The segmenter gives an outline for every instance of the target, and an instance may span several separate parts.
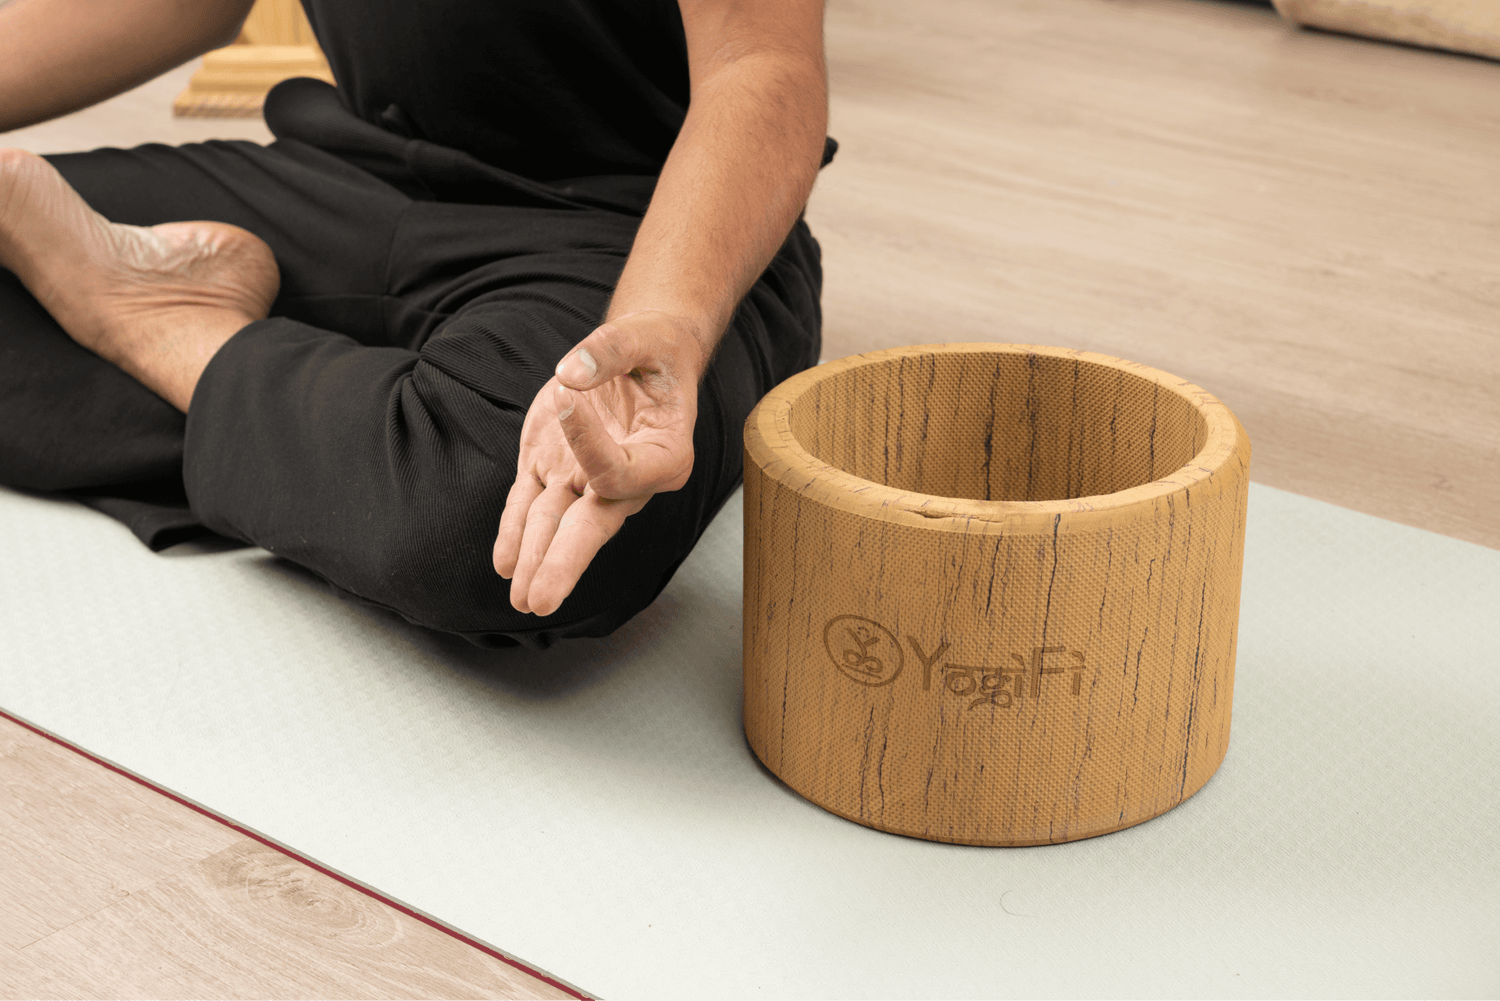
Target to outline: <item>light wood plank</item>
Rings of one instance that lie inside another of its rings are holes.
[[[186,808],[166,809],[162,805],[176,806],[158,794],[8,721],[0,718],[0,902],[0,943],[19,949],[151,885],[159,879],[210,856],[241,839],[237,833]]]
[[[820,182],[807,215],[826,252],[825,357],[914,343],[995,339],[1082,348],[1147,363],[1201,384],[1231,406],[1252,435],[1254,480],[1486,545],[1500,545],[1500,284],[1496,284],[1500,145],[1500,64],[1289,28],[1267,7],[1199,2],[938,0],[913,7],[882,0],[841,0],[829,8],[832,132],[844,146]]]
[[[0,717],[0,997],[469,997],[550,998],[571,996],[515,967],[12,722]]]
[[[39,965],[22,951],[18,951],[0,943],[0,998],[51,999],[83,998],[87,993],[82,986],[67,977],[65,970]],[[0,864],[4,864],[4,858],[0,856]]]
[[[571,996],[247,837],[222,851],[22,950],[37,966],[67,970],[96,997],[469,998],[566,998]]]

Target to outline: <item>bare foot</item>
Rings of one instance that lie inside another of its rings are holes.
[[[214,222],[179,222],[143,228],[112,223],[91,209],[46,160],[20,150],[0,150],[0,264],[11,270],[75,341],[123,369],[185,412],[198,377],[218,348],[247,323],[265,318],[279,288],[279,271],[269,246],[240,227]]]

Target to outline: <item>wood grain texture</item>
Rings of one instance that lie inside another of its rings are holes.
[[[0,996],[11,998],[174,998],[305,997],[564,998],[572,996],[415,918],[0,717]]]
[[[236,842],[242,836],[188,809],[163,809],[163,797],[112,772],[93,766],[72,752],[0,718],[0,914],[0,943],[20,950]]]
[[[66,967],[54,968],[47,964],[40,964],[24,952],[0,944],[0,997],[23,999],[62,998],[82,998],[88,995],[85,985],[81,985],[67,976]],[[7,861],[0,856],[0,862]]]
[[[1176,373],[1214,392],[1234,410],[1254,439],[1256,481],[1500,549],[1499,316],[1500,156],[1500,68],[1483,61],[1288,28],[1269,8],[1194,0],[926,0],[831,0],[828,17],[833,133],[843,146],[816,190],[807,216],[826,253],[824,357],[932,341],[1002,340],[1060,344],[1133,359]],[[196,68],[191,64],[97,107],[3,136],[6,144],[44,152],[229,138],[271,141],[261,120],[173,118],[170,104]],[[72,872],[73,860],[22,838],[6,822],[0,829],[0,921],[12,912],[11,879],[59,887],[56,917],[33,897],[23,929],[59,926],[112,884]],[[8,997],[83,996],[108,990],[64,979],[89,959],[59,948],[43,968],[6,943],[0,940],[0,988]],[[158,920],[154,931],[107,953],[122,972],[149,962],[181,932]],[[151,848],[117,832],[127,856]],[[56,763],[58,784],[75,781]],[[79,757],[73,767],[105,772]],[[155,809],[179,809],[161,796]]]
[[[1500,542],[1500,194],[1499,66],[1484,61],[1291,28],[1268,7],[1166,0],[939,0],[914,6],[878,0],[834,0],[828,14],[833,133],[842,145],[809,204],[808,220],[826,255],[824,358],[907,344],[991,340],[1073,347],[1128,358],[1180,375],[1218,395],[1242,420],[1256,446],[1256,481],[1492,547]]]
[[[1250,455],[1246,433],[1222,402],[1168,374],[1097,354],[1011,345],[973,344],[891,349],[836,361],[793,377],[764,397],[746,424],[744,518],[744,719],[750,746],[770,770],[815,803],[870,827],[934,840],[987,845],[1052,844],[1106,833],[1155,817],[1194,793],[1216,770],[1228,747]]]
[[[455,998],[566,998],[570,996],[259,843],[243,840],[27,948],[26,953],[43,966],[70,970],[71,978],[91,984],[93,996],[347,998],[392,997]],[[119,955],[150,957],[150,963],[134,963],[126,976],[115,963]]]

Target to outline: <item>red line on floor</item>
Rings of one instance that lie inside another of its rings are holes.
[[[74,744],[0,709],[0,716],[99,765],[291,858],[349,887],[541,981],[581,1001],[596,1001],[591,996],[582,993],[437,921],[411,909],[294,851],[175,794]]]

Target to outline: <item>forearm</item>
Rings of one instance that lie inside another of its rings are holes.
[[[667,161],[611,303],[610,318],[645,309],[661,310],[687,319],[701,339],[705,364],[739,301],[770,262],[804,208],[820,166],[827,121],[826,77],[821,57],[768,53],[746,55],[721,67],[695,87],[687,119]]]
[[[251,0],[13,0],[0,9],[0,133],[71,112],[118,94],[217,46],[230,43],[249,10]]]

